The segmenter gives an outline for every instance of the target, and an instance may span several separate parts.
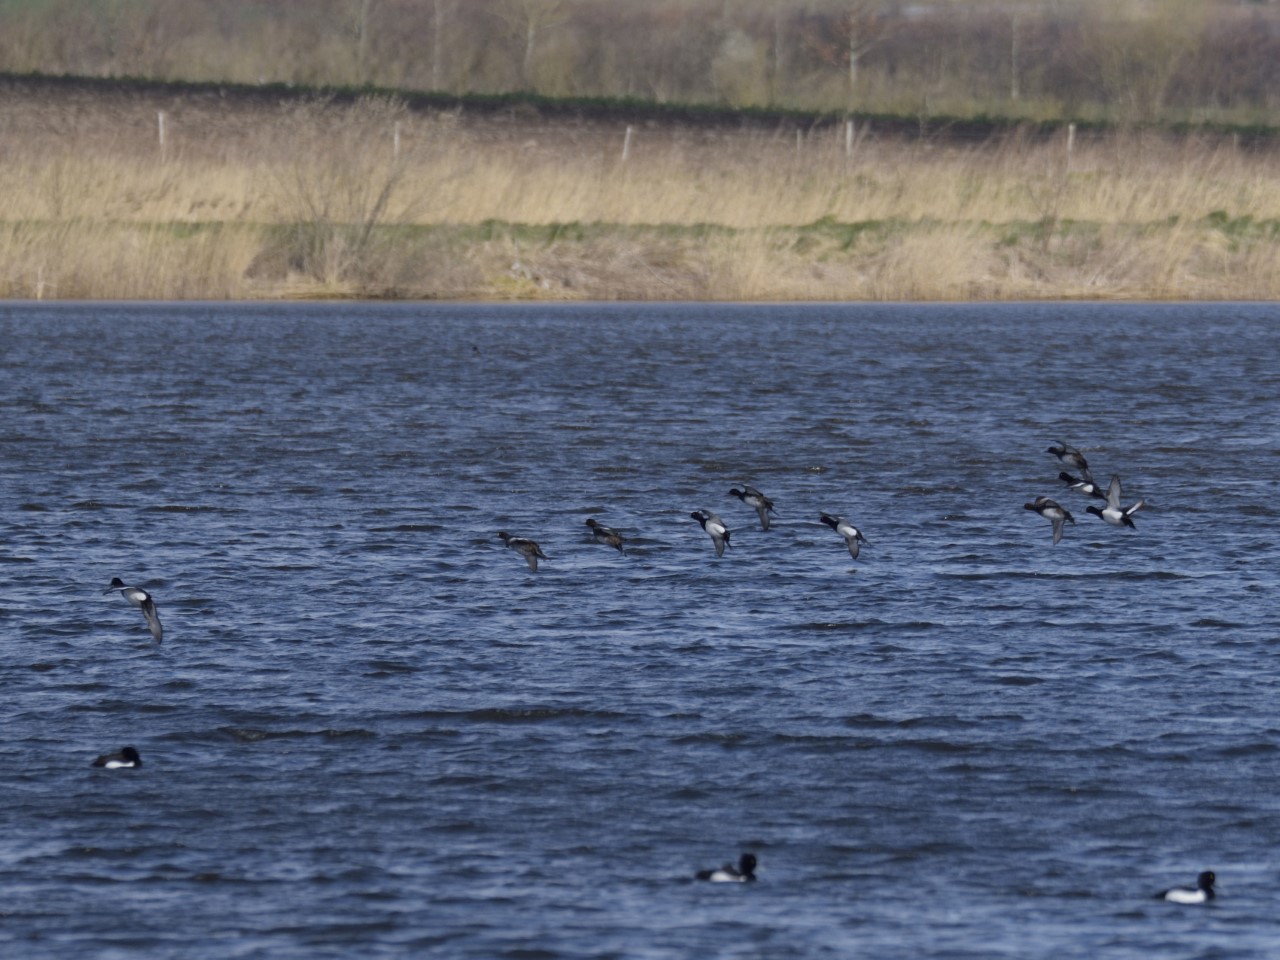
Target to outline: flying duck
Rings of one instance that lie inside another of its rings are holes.
[[[1094,506],[1087,507],[1087,512],[1094,514],[1110,524],[1118,526],[1126,526],[1136,529],[1131,515],[1145,505],[1145,500],[1139,500],[1127,508],[1120,507],[1121,489],[1121,482],[1118,475],[1112,474],[1110,480],[1105,499],[1107,503],[1106,507],[1101,509]]]
[[[820,521],[827,525],[844,538],[851,557],[856,560],[859,554],[860,543],[868,543],[861,531],[850,523],[843,516],[835,516],[822,512],[820,516]]]
[[[736,487],[732,488],[728,491],[729,495],[735,496],[745,504],[755,509],[760,520],[763,530],[768,531],[770,527],[769,513],[776,515],[772,501],[756,488],[744,484],[741,490]]]
[[[717,558],[723,556],[724,550],[730,546],[730,540],[731,532],[720,518],[714,513],[699,509],[692,512],[690,516],[698,521],[704,530],[711,538],[715,546]]]
[[[1104,500],[1106,496],[1095,482],[1076,477],[1066,471],[1061,471],[1058,476],[1060,480],[1067,484],[1072,489],[1084,494]]]
[[[1062,538],[1064,521],[1069,521],[1075,524],[1073,516],[1052,499],[1043,496],[1036,498],[1034,502],[1024,504],[1025,509],[1035,511],[1052,522],[1053,538],[1053,544],[1057,544]]]
[[[1061,442],[1056,446],[1050,446],[1046,451],[1056,456],[1061,463],[1068,467],[1077,469],[1086,480],[1092,480],[1092,476],[1085,458],[1079,449]]]
[[[126,586],[120,578],[114,577],[107,588],[103,591],[103,595],[116,591],[120,591],[126,600],[135,606],[139,607],[145,618],[151,634],[157,643],[163,642],[163,631],[154,600],[149,593],[141,588]]]
[[[585,521],[585,525],[591,528],[593,539],[598,543],[608,545],[617,549],[620,553],[624,553],[622,536],[614,530],[597,522],[594,518],[590,518]]]
[[[541,550],[538,544],[529,538],[515,537],[504,531],[500,531],[497,536],[504,541],[506,546],[518,552],[524,556],[531,571],[536,572],[538,565],[538,559],[549,559]]]

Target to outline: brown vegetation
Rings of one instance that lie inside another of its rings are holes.
[[[316,296],[794,299],[1133,298],[1270,298],[1280,294],[1280,167],[1266,142],[1243,150],[1231,138],[1179,137],[1136,131],[1078,136],[1069,155],[1065,133],[1047,137],[1013,133],[979,142],[890,137],[862,128],[850,144],[840,123],[809,129],[652,124],[633,128],[625,161],[626,124],[540,117],[530,108],[480,115],[409,110],[400,100],[376,98],[346,102],[195,91],[14,83],[0,86],[0,191],[9,201],[0,224],[0,297],[221,298]]]

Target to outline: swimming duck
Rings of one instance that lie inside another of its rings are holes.
[[[514,537],[504,531],[500,531],[497,536],[504,541],[506,546],[518,552],[524,556],[531,571],[536,572],[539,558],[545,560],[549,559],[541,550],[538,544],[530,539],[519,537]]]
[[[731,864],[726,864],[719,868],[698,871],[695,876],[697,880],[704,880],[712,882],[756,882],[755,869],[758,863],[755,855],[748,853],[743,853],[740,858],[737,867]]]
[[[1196,888],[1178,887],[1171,888],[1156,895],[1157,899],[1183,904],[1195,904],[1204,903],[1215,898],[1214,885],[1217,877],[1213,871],[1204,871],[1198,875]]]
[[[729,495],[735,496],[745,504],[755,509],[760,520],[763,530],[768,531],[770,527],[769,513],[776,515],[772,501],[756,488],[744,484],[741,490],[736,487],[732,488],[728,491]]]
[[[133,746],[126,746],[117,753],[99,756],[90,764],[94,767],[110,769],[131,768],[137,768],[143,765],[138,751]]]
[[[724,523],[716,514],[701,509],[692,512],[690,516],[698,521],[704,530],[711,538],[715,546],[717,557],[721,557],[725,549],[730,546],[731,532]]]
[[[1064,522],[1069,521],[1075,524],[1073,516],[1055,501],[1046,497],[1037,497],[1033,503],[1024,504],[1025,509],[1034,511],[1052,521],[1053,541],[1055,545],[1062,539]]]
[[[856,560],[859,554],[860,543],[868,543],[860,531],[842,516],[835,516],[822,512],[820,516],[820,521],[827,525],[844,538],[851,557]]]
[[[585,521],[585,525],[591,529],[595,542],[611,546],[617,549],[620,553],[624,553],[622,536],[614,530],[597,522],[594,518],[590,518]]]
[[[114,577],[108,587],[103,591],[103,595],[116,591],[120,591],[126,600],[135,606],[139,607],[145,618],[151,634],[157,643],[162,642],[163,632],[154,600],[148,592],[136,587],[126,586],[120,578]]]
[[[1088,512],[1101,518],[1110,524],[1118,526],[1126,526],[1136,529],[1131,515],[1145,505],[1145,500],[1139,500],[1127,508],[1120,507],[1121,489],[1121,482],[1118,475],[1112,474],[1105,498],[1107,502],[1106,507],[1101,509],[1094,506],[1086,507]]]
[[[1066,466],[1077,469],[1086,480],[1092,480],[1092,476],[1085,458],[1079,449],[1061,442],[1056,446],[1051,446],[1045,451],[1054,455]]]

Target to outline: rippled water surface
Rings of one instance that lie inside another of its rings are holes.
[[[435,956],[464,958],[1275,957],[1280,946],[1280,766],[1277,476],[1280,469],[1280,310],[1272,305],[727,306],[13,305],[0,306],[0,702],[6,766],[0,857],[0,952],[13,957],[289,958]],[[1099,479],[1121,474],[1125,501],[1146,499],[1132,532],[1091,517],[1045,448],[1060,439],[1083,449]],[[103,590],[114,575],[152,591],[166,630],[158,647],[137,610]],[[747,850],[760,857],[758,884],[695,884],[692,874]],[[1152,895],[1215,869],[1221,894],[1209,907],[1175,907]],[[747,481],[773,497],[779,516],[769,533],[727,490]],[[1024,502],[1051,495],[1076,515],[1060,544]],[[870,541],[856,562],[817,513],[845,513]],[[723,559],[689,513],[716,510],[734,531]],[[93,770],[91,759],[130,743],[143,754],[139,771]],[[534,574],[496,531],[537,539],[548,558]],[[627,555],[588,540],[588,516],[623,532]]]

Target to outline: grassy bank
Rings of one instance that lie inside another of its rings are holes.
[[[777,130],[672,123],[639,125],[571,117],[548,118],[518,109],[481,116],[409,110],[397,101],[284,102],[203,92],[46,90],[0,90],[0,194],[8,198],[0,225],[0,295],[12,298],[185,298],[366,297],[668,299],[1269,298],[1280,295],[1280,168],[1270,145],[1239,146],[1229,137],[1107,132],[1075,138],[1008,135],[979,142],[896,136],[861,127],[850,144],[841,126]]]

